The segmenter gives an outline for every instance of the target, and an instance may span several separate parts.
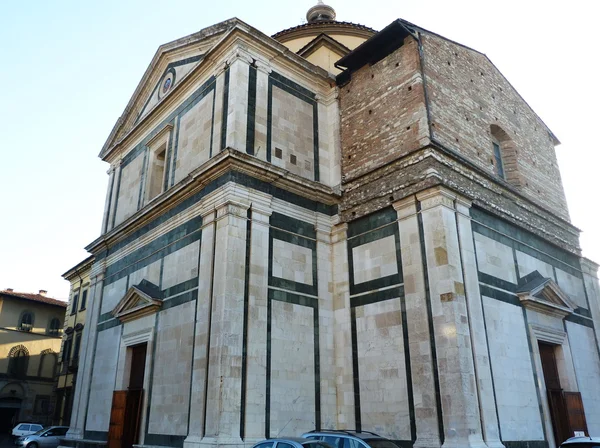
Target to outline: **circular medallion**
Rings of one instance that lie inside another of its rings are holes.
[[[169,92],[172,87],[174,83],[175,78],[175,74],[173,71],[169,71],[164,77],[160,85],[159,92],[159,98],[160,98]]]

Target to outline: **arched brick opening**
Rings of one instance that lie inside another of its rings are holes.
[[[518,165],[517,149],[515,143],[503,129],[496,125],[491,125],[490,130],[493,142],[499,144],[504,174],[504,178],[507,182],[516,187],[522,187],[522,180],[519,172]],[[498,172],[498,167],[494,161],[497,174]]]

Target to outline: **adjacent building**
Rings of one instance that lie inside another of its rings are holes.
[[[99,155],[111,166],[101,236],[86,248],[93,254],[85,328],[67,446],[97,445],[186,447],[217,446],[243,447],[263,438],[323,428],[354,428],[377,432],[405,447],[553,448],[575,432],[600,434],[599,289],[596,264],[581,257],[579,230],[571,224],[555,153],[557,138],[485,55],[398,18],[380,32],[361,25],[336,21],[334,10],[321,2],[308,11],[307,23],[269,36],[237,19],[228,20],[160,47]]]
[[[49,298],[44,290],[40,290],[38,294],[16,292],[11,289],[0,290],[0,432],[8,432],[19,421],[32,421],[46,425],[52,423],[53,399],[53,391],[65,313],[66,302]]]
[[[94,258],[90,256],[63,274],[63,278],[70,282],[70,290],[64,325],[64,330],[59,358],[58,371],[56,382],[56,403],[54,409],[54,424],[68,426],[70,422],[71,412],[73,401],[73,393],[76,383],[82,337],[85,326],[85,319],[88,300],[90,281],[89,277]]]

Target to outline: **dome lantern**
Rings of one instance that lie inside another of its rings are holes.
[[[314,6],[309,9],[306,16],[308,23],[316,23],[322,21],[334,21],[336,17],[335,10],[330,6],[324,4],[322,0],[319,0],[317,5]]]

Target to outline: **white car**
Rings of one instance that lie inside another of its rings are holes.
[[[21,437],[32,434],[44,428],[41,424],[27,423],[19,423],[16,427],[12,429],[12,436],[16,438],[17,437]]]

